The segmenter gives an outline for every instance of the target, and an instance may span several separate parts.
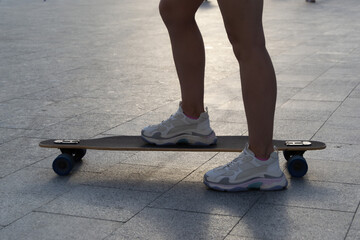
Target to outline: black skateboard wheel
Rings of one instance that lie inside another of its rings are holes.
[[[61,176],[65,176],[69,174],[73,168],[75,163],[74,164],[74,159],[72,155],[66,153],[62,153],[54,160],[52,166],[55,173]]]
[[[288,161],[287,165],[288,171],[292,177],[296,177],[298,178],[302,177],[306,174],[308,170],[308,166],[306,161],[305,158],[299,155],[293,155]]]

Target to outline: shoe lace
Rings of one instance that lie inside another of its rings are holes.
[[[244,151],[243,154],[240,155],[230,162],[225,165],[225,168],[233,168],[241,162],[247,154]]]
[[[160,122],[162,123],[155,125],[150,125],[154,127],[157,126],[162,126],[166,128],[170,127],[172,125],[170,124],[174,119],[175,121],[176,116],[175,116],[176,114],[177,113],[173,114],[167,119]]]
[[[175,120],[175,117],[173,113],[168,119],[162,121],[161,124],[162,125],[168,127],[169,126],[171,121]]]
[[[232,168],[238,164],[238,163],[241,159],[240,155],[239,157],[235,158],[235,159],[225,165],[225,168]]]

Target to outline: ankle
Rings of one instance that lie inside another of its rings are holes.
[[[188,106],[181,104],[181,107],[184,114],[185,115],[191,119],[198,119],[203,112],[205,112],[204,107]]]
[[[183,112],[186,117],[190,119],[195,120],[199,119],[200,114],[198,117],[196,117],[192,116],[187,114],[188,113]]]
[[[255,156],[256,159],[262,161],[266,161],[270,158],[260,158]]]
[[[255,156],[258,160],[265,161],[269,159],[271,154],[274,152],[274,149],[272,145],[270,146],[272,147],[260,148],[255,146],[249,146],[249,149],[253,152]]]

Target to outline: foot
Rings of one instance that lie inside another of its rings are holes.
[[[204,184],[210,188],[222,191],[244,191],[252,189],[267,190],[280,190],[287,187],[287,180],[284,174],[279,167],[279,160],[277,152],[273,152],[268,160],[265,161],[259,160],[255,157],[254,153],[246,147],[242,153],[236,158],[232,162],[209,171],[204,176]]]
[[[184,114],[180,104],[178,111],[175,114],[171,115],[169,119],[163,121],[159,124],[149,126],[143,129],[141,133],[143,139],[148,142],[153,144],[160,145],[184,144],[197,145],[208,145],[215,144],[217,139],[215,134],[213,130],[211,129],[209,121],[209,116],[207,111],[201,114],[198,119],[192,119],[188,117]]]

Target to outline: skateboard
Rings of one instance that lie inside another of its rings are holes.
[[[88,139],[51,139],[40,142],[39,146],[45,148],[55,148],[60,149],[61,153],[53,162],[52,166],[55,173],[61,176],[66,176],[71,172],[76,163],[82,160],[86,153],[86,149],[93,150],[126,151],[175,151],[210,152],[241,152],[244,148],[248,141],[248,136],[217,136],[217,143],[209,146],[194,146],[182,144],[172,145],[166,145],[160,146],[147,143],[139,136],[111,136],[102,138]],[[294,140],[274,140],[273,143],[277,150],[283,152],[284,157],[287,161],[287,169],[291,176],[296,177],[302,177],[307,173],[308,167],[306,160],[303,156],[306,151],[311,150],[320,150],[326,148],[326,144],[318,141]]]

